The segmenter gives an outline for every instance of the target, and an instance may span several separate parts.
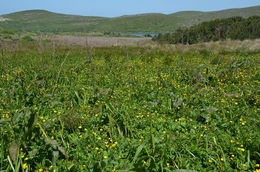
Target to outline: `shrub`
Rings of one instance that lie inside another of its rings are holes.
[[[31,42],[35,40],[30,36],[26,35],[28,36],[25,36],[21,39],[24,41]]]

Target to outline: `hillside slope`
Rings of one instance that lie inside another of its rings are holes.
[[[9,20],[2,22],[0,22],[0,27],[4,28],[5,29],[15,29],[13,30],[19,29],[27,31],[35,31],[54,32],[73,31],[71,32],[85,31],[84,28],[91,25],[95,25],[99,23],[101,21],[105,19],[104,17],[92,17],[73,15],[68,15],[55,13],[43,10],[28,10],[30,11],[25,11],[13,13],[1,16],[4,18],[10,19]]]
[[[146,33],[161,32],[174,31],[176,28],[186,26],[184,27],[188,27],[200,23],[204,21],[208,21],[213,20],[219,18],[226,18],[230,17],[235,16],[247,17],[256,15],[260,16],[260,6],[251,7],[238,9],[231,9],[219,11],[210,12],[188,11],[173,13],[168,15],[156,13],[133,15],[124,16],[112,18],[98,17],[81,16],[75,15],[69,15],[53,13],[48,11],[40,10],[34,10],[18,12],[0,16],[6,20],[0,21],[0,27],[3,29],[7,29],[31,31],[54,32],[121,32],[123,33],[130,32],[134,33],[139,32],[148,32]]]

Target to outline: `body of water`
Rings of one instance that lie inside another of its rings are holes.
[[[156,35],[158,35],[158,33],[126,33],[122,35],[126,35],[137,36],[142,37],[146,35],[151,35],[153,37]]]

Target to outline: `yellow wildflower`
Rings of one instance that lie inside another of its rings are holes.
[[[23,169],[29,168],[28,167],[26,163],[24,164],[23,165]]]

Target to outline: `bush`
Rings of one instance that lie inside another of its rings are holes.
[[[14,31],[10,30],[4,30],[0,32],[3,34],[14,35],[16,33]]]
[[[238,40],[253,39],[260,38],[260,16],[255,16],[245,19],[241,17],[234,17],[223,19],[219,19],[212,21],[206,22],[193,26],[189,28],[181,28],[177,29],[174,33],[159,34],[152,39],[161,43],[164,42],[176,44],[180,43],[185,44],[195,44],[200,42],[204,42],[224,40],[230,39],[234,40]]]
[[[46,43],[50,43],[52,41],[49,39],[44,39],[43,42]]]
[[[31,42],[35,40],[30,36],[25,36],[21,39],[24,41]]]

